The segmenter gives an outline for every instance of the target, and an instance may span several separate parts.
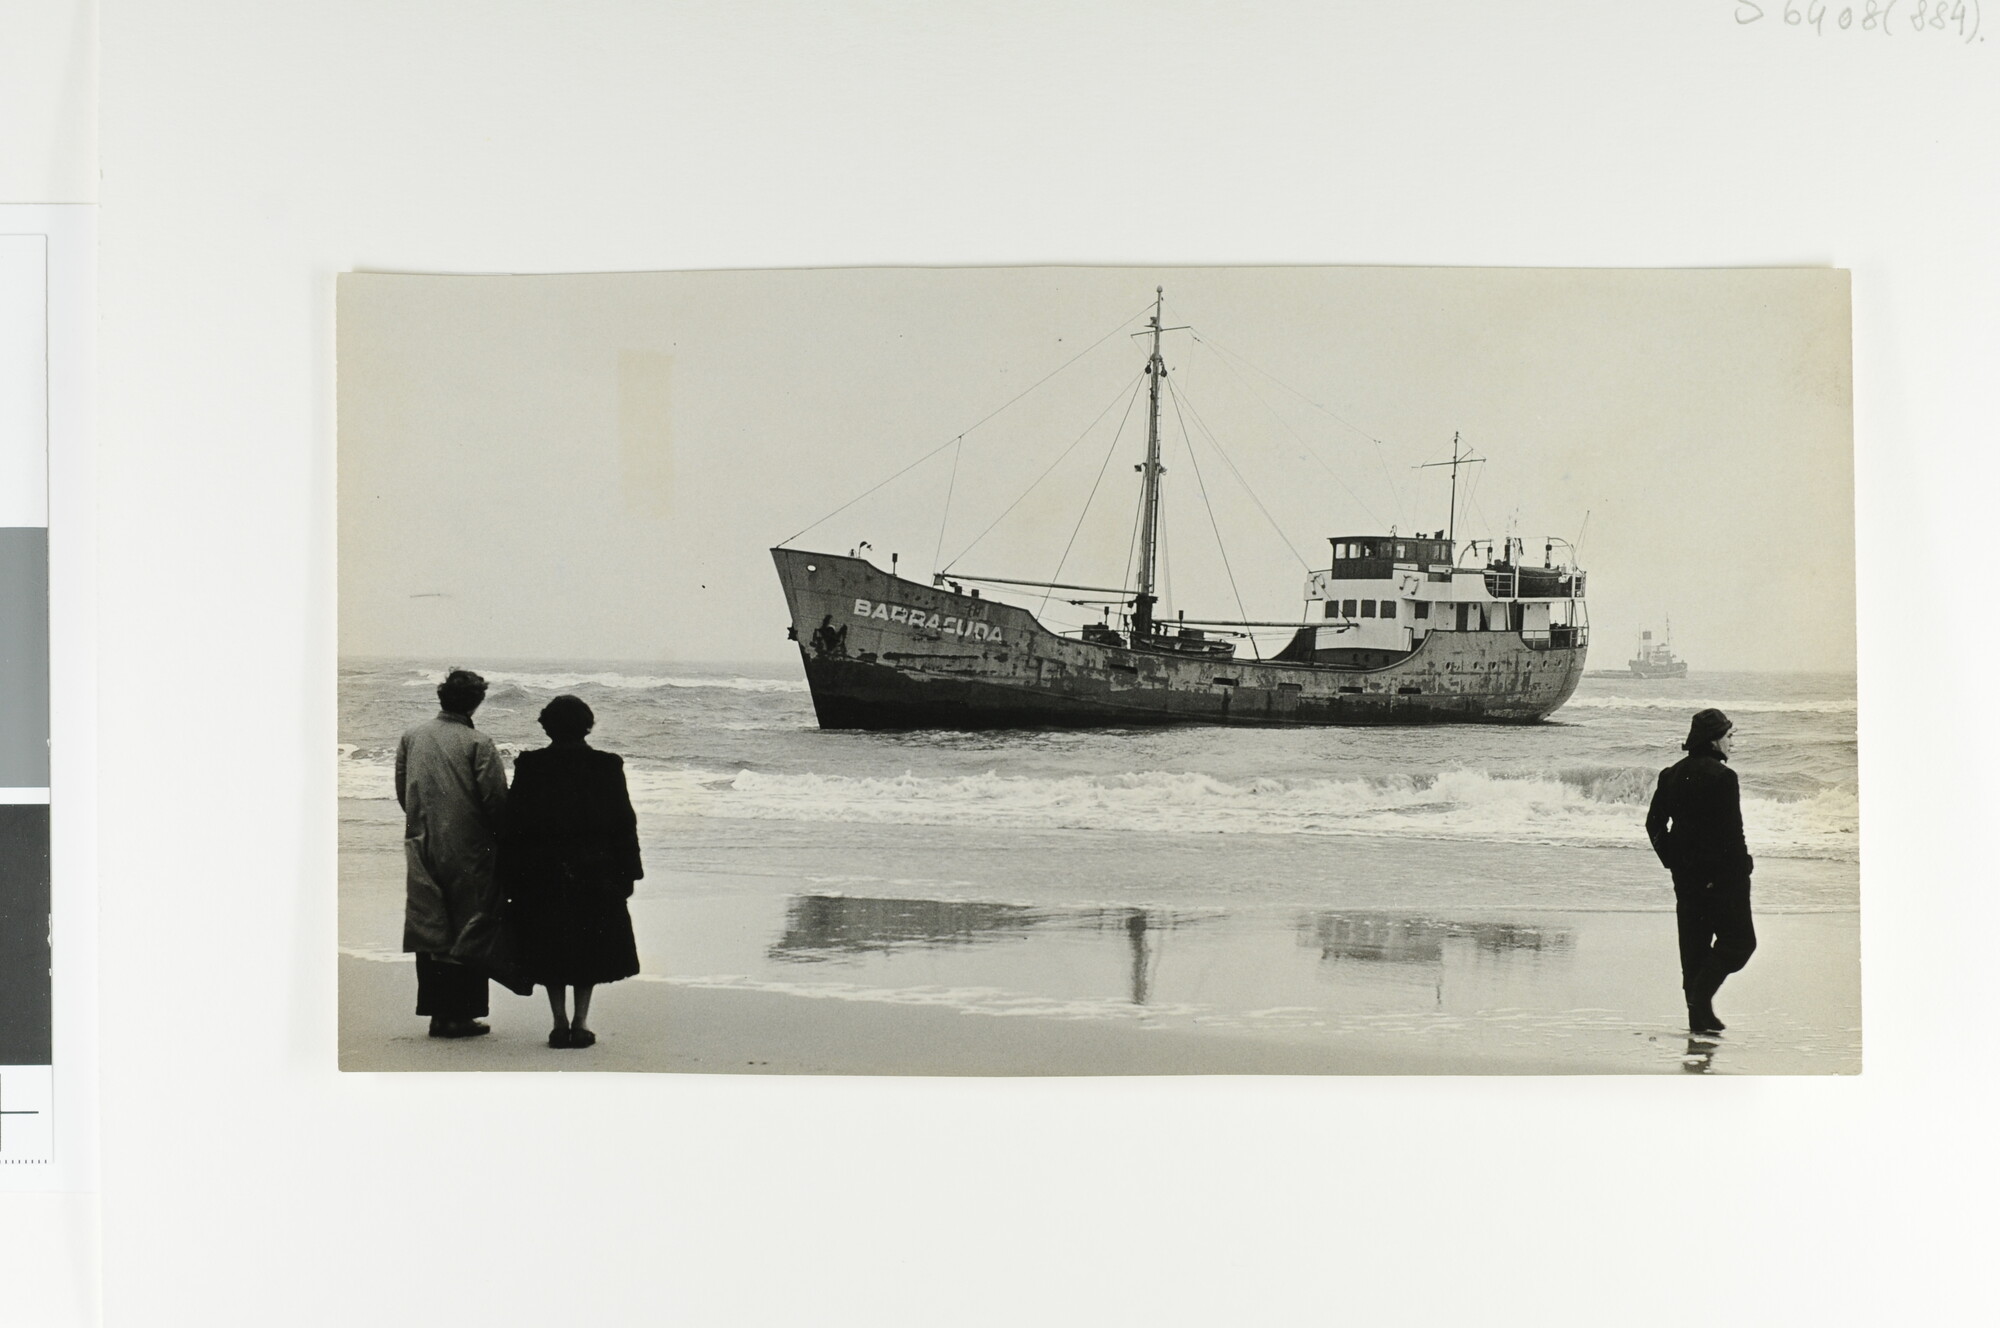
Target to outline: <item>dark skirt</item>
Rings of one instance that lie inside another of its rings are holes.
[[[621,885],[589,886],[549,884],[548,888],[528,890],[514,900],[512,920],[522,975],[529,981],[542,986],[600,985],[632,976],[640,972],[632,926]]]

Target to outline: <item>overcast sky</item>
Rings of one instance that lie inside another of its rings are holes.
[[[1855,656],[1848,278],[1832,270],[1602,271],[1354,268],[1050,269],[863,270],[472,277],[345,275],[339,293],[341,652],[454,660],[783,661],[794,652],[767,548],[803,529],[797,547],[844,552],[862,542],[919,580],[939,565],[984,575],[1123,585],[1129,564],[1144,427],[1142,324],[1157,284],[1166,288],[1167,357],[1174,394],[1163,411],[1166,608],[1204,617],[1296,618],[1306,569],[1326,566],[1329,535],[1443,529],[1449,520],[1449,471],[1414,467],[1449,458],[1454,431],[1483,462],[1461,473],[1459,539],[1524,535],[1537,562],[1545,534],[1582,542],[1596,668],[1622,668],[1643,628],[1664,628],[1694,669],[1853,669]],[[937,448],[936,456],[829,518],[842,504]],[[1065,626],[1094,611],[1052,602],[1044,619]]]

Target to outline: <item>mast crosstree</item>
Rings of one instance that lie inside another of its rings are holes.
[[[1446,538],[1455,546],[1456,490],[1458,469],[1462,465],[1481,463],[1486,459],[1473,456],[1469,450],[1462,455],[1459,451],[1460,434],[1455,430],[1450,461],[1423,464],[1415,468],[1432,468],[1449,465],[1452,469],[1451,486],[1451,504]]]

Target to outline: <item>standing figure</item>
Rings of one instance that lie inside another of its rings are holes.
[[[573,695],[551,699],[538,718],[551,746],[521,754],[517,760],[502,860],[525,980],[545,985],[554,1022],[548,1045],[553,1048],[585,1048],[596,1042],[587,1022],[594,986],[636,975],[640,969],[626,901],[643,873],[636,827],[620,756],[591,748],[585,740],[595,723],[590,706]],[[564,1006],[568,987],[576,988],[573,1015]]]
[[[403,733],[397,751],[394,780],[398,802],[405,812],[406,908],[403,950],[415,953],[418,984],[417,1015],[429,1015],[431,1037],[458,1038],[487,1034],[488,975],[504,969],[505,938],[501,925],[502,898],[496,873],[497,842],[507,797],[506,777],[492,739],[474,729],[472,716],[485,697],[487,684],[479,674],[455,668],[437,689],[440,713]]]
[[[846,626],[835,628],[832,623],[831,614],[826,614],[810,640],[811,647],[819,657],[845,655]]]
[[[1754,862],[1745,844],[1737,776],[1726,763],[1733,746],[1733,724],[1720,709],[1705,709],[1693,717],[1682,760],[1661,772],[1645,825],[1659,859],[1672,873],[1676,897],[1680,955],[1690,1031],[1715,1034],[1726,1027],[1713,1010],[1712,999],[1727,976],[1743,969],[1757,946],[1749,897]]]

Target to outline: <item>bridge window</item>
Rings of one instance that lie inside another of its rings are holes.
[[[1408,556],[1407,549],[1407,545],[1399,542],[1395,546],[1395,551],[1394,555],[1396,559],[1401,560]]]
[[[1397,615],[1397,602],[1392,600],[1383,600],[1381,604],[1381,617],[1385,619],[1395,619]]]
[[[1360,616],[1364,618],[1372,618],[1376,616],[1377,603],[1373,600],[1361,600],[1360,605]]]
[[[1416,602],[1413,607],[1413,617],[1417,619],[1427,619],[1430,615],[1430,602],[1421,600]]]
[[[1350,619],[1356,616],[1357,612],[1357,601],[1353,599],[1342,600],[1342,616]]]
[[[1331,600],[1324,601],[1324,616],[1328,618],[1332,618],[1336,616],[1338,605],[1337,601]]]

